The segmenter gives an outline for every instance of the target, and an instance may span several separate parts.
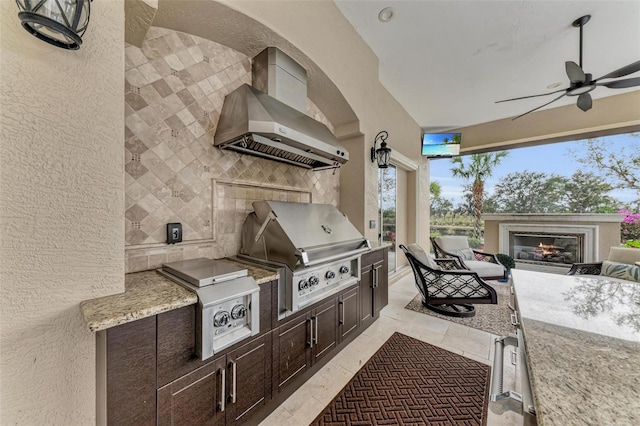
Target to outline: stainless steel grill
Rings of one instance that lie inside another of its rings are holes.
[[[360,254],[370,249],[370,244],[335,206],[327,204],[314,204],[268,201],[258,201],[253,203],[254,211],[246,219],[243,227],[242,242],[239,258],[257,263],[277,270],[281,273],[278,293],[279,303],[279,318],[284,317],[302,308],[358,282],[360,278]]]

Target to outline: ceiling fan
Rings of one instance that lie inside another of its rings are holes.
[[[640,86],[640,77],[631,78],[606,82],[600,82],[603,80],[618,78],[640,71],[640,60],[609,73],[597,79],[592,79],[592,74],[584,72],[582,66],[583,27],[590,19],[591,15],[585,15],[575,20],[571,26],[580,28],[579,65],[572,61],[565,62],[566,73],[571,83],[568,88],[542,94],[514,98],[496,101],[498,103],[537,97],[546,96],[557,93],[563,92],[561,95],[546,103],[540,106],[515,117],[511,120],[514,120],[537,110],[556,101],[565,96],[577,96],[577,106],[583,111],[587,111],[592,108],[592,99],[589,93],[598,86],[603,86],[614,89],[625,88]]]

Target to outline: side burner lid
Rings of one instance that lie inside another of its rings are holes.
[[[248,275],[247,269],[243,268],[238,265],[219,259],[198,258],[189,260],[168,263],[162,265],[162,270],[168,273],[176,276],[198,287],[206,286],[230,280]]]

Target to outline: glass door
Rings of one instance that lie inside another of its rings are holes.
[[[378,209],[379,217],[378,238],[380,243],[385,244],[390,244],[388,262],[388,269],[390,274],[394,272],[396,268],[396,214],[397,184],[396,167],[392,165],[385,169],[378,169],[379,178],[378,197]]]

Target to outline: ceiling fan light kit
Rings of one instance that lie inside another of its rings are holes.
[[[593,91],[598,86],[603,86],[614,89],[640,86],[640,77],[631,78],[607,82],[599,82],[602,80],[622,77],[640,71],[640,60],[621,68],[611,72],[597,79],[592,79],[592,74],[583,72],[583,27],[590,19],[591,15],[585,15],[573,21],[572,26],[580,29],[579,60],[579,65],[572,61],[565,62],[565,70],[570,82],[569,87],[551,92],[496,101],[498,103],[537,97],[546,96],[557,93],[564,92],[560,95],[549,102],[515,117],[511,120],[515,120],[521,117],[544,107],[560,99],[565,96],[577,96],[576,104],[578,108],[585,112],[592,108],[593,102],[589,92]],[[548,88],[553,88],[552,85]]]

